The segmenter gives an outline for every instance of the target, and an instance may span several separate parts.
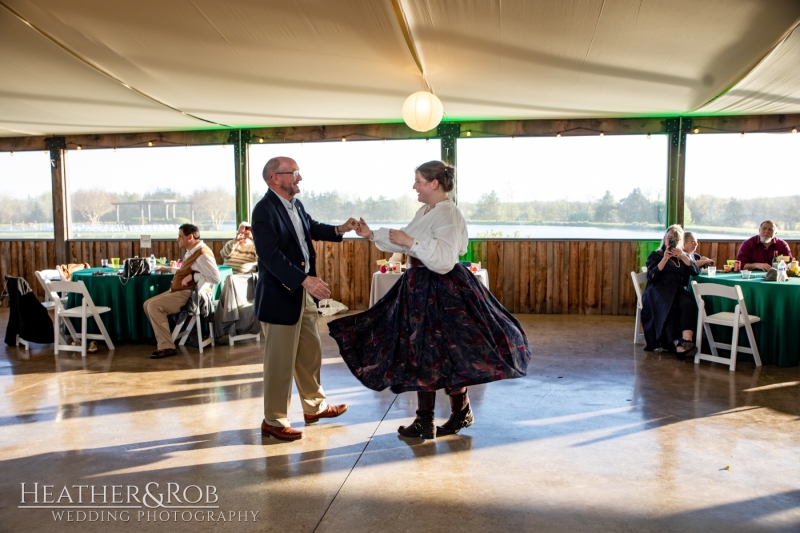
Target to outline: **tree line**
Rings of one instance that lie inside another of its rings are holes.
[[[475,202],[458,202],[467,221],[475,223],[539,224],[554,223],[578,225],[588,223],[664,225],[666,221],[666,203],[659,195],[653,198],[636,188],[625,196],[618,199],[608,191],[600,198],[588,201],[573,201],[563,200],[514,202],[502,201],[494,190],[484,194]],[[235,201],[233,195],[222,187],[195,191],[187,195],[170,187],[146,193],[115,193],[97,189],[78,189],[70,194],[70,206],[73,221],[95,225],[117,223],[117,209],[114,203],[169,199],[187,203],[176,205],[174,220],[171,207],[168,219],[163,207],[151,206],[150,223],[181,223],[190,221],[193,207],[195,224],[218,230],[223,223],[235,223]],[[800,230],[800,196],[764,197],[749,199],[725,198],[707,195],[685,198],[685,224],[693,226],[743,228],[755,228],[763,220],[774,219],[782,230]],[[346,196],[336,191],[319,192],[304,191],[299,197],[310,214],[317,220],[338,223],[352,216],[359,216],[376,223],[404,223],[412,219],[421,205],[411,197],[388,198],[381,196],[363,199]],[[0,194],[0,224],[21,224],[52,223],[52,197],[50,192],[21,199]],[[141,208],[138,204],[119,205],[119,224],[146,224],[148,215],[146,207],[143,221]],[[262,195],[254,191],[251,205],[258,203]]]
[[[131,193],[116,193],[94,188],[90,189],[78,189],[70,194],[69,203],[73,223],[84,223],[93,225],[114,224],[183,223],[191,221],[193,209],[195,224],[218,230],[223,223],[235,223],[235,203],[233,195],[221,187],[210,189],[197,190],[187,195],[170,188],[159,189],[145,194]],[[51,192],[34,197],[21,199],[0,195],[0,224],[22,224],[53,223]],[[164,199],[185,202],[175,206],[175,217],[172,216],[173,208],[169,207],[169,217],[163,204],[151,206],[149,213],[146,205],[142,206],[138,202]],[[128,203],[119,207],[119,221],[117,217],[117,207],[115,203]]]

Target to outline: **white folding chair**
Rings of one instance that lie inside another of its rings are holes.
[[[247,334],[233,335],[229,335],[229,346],[233,346],[235,341],[254,339],[259,343],[261,338],[260,332],[256,334]]]
[[[29,345],[30,345],[29,341],[22,339],[17,333],[16,338],[16,345],[17,347],[21,345],[24,347],[26,352],[29,351]]]
[[[35,271],[35,276],[45,292],[45,297],[42,304],[46,309],[50,310],[54,309],[55,305],[53,301],[52,296],[45,285],[45,280],[54,281],[62,281],[62,276],[60,271],[56,269]],[[63,296],[58,296],[62,303],[62,305],[66,305],[67,301],[67,297]]]
[[[642,285],[646,285],[647,281],[647,276],[646,267],[642,267],[642,272],[637,274],[635,271],[631,271],[631,276],[637,298],[636,318],[634,336],[634,344],[645,344],[645,339],[643,332],[642,334],[643,327],[641,323],[642,297]]]
[[[84,358],[87,353],[87,340],[104,340],[110,351],[115,349],[113,344],[102,320],[101,314],[111,311],[110,307],[99,307],[95,306],[83,282],[55,281],[45,280],[45,286],[50,295],[55,307],[54,331],[55,343],[55,355],[61,350],[66,351],[79,351]],[[82,295],[82,304],[78,307],[66,309],[62,303],[58,293],[73,293]],[[75,341],[80,339],[81,343],[78,347],[66,343],[60,334],[60,324],[62,320]],[[88,317],[93,317],[101,334],[92,334],[88,333]],[[71,322],[70,318],[81,318],[81,333],[76,332]]]
[[[207,321],[209,329],[209,338],[203,339],[202,335],[202,324],[198,315],[187,315],[177,322],[172,332],[172,340],[174,343],[179,336],[180,338],[179,345],[184,346],[194,328],[196,332],[197,340],[199,351],[202,355],[204,347],[210,345],[215,347],[215,338],[214,323],[213,318]],[[187,319],[190,319],[187,327],[182,332],[182,329]]]
[[[238,275],[230,275],[225,281],[223,288],[222,294],[219,300],[214,301],[214,307],[217,308],[217,305],[220,300],[224,300],[229,291],[233,290],[233,284],[236,279],[247,279],[251,277],[251,274],[240,274]],[[229,346],[234,346],[235,341],[240,341],[254,339],[258,342],[260,342],[261,337],[260,332],[255,334],[249,333],[234,335],[228,334]],[[248,302],[248,305],[252,305],[252,302]],[[219,334],[224,334],[222,330]]]
[[[753,355],[757,367],[762,365],[757,345],[752,328],[752,324],[761,321],[760,317],[749,315],[742,294],[741,287],[737,285],[732,287],[713,283],[699,284],[695,281],[691,281],[692,288],[698,307],[698,320],[696,345],[698,349],[695,360],[696,365],[701,359],[728,365],[730,371],[735,371],[738,352],[749,353]],[[738,301],[733,312],[722,312],[706,315],[703,296],[721,297]],[[715,342],[710,328],[710,324],[732,327],[732,344]],[[750,347],[742,347],[738,345],[740,327],[745,327]],[[713,355],[702,354],[702,341],[704,330]],[[719,356],[717,347],[731,351],[730,359]]]

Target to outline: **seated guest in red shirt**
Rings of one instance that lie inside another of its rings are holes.
[[[778,255],[787,256],[791,258],[791,252],[788,244],[783,240],[776,237],[778,230],[777,224],[773,220],[768,220],[761,223],[759,230],[759,235],[750,238],[743,242],[737,254],[737,258],[741,263],[741,268],[747,270],[762,270],[767,271],[771,268],[773,259]]]

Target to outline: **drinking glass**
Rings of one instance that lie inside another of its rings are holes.
[[[116,257],[118,258],[111,258],[111,260],[113,268],[118,269],[120,265],[120,258]]]
[[[750,279],[751,275],[751,271],[747,270],[742,270],[741,273],[742,279]]]
[[[727,261],[727,265],[733,267],[735,263],[735,261],[734,259],[730,259],[728,260]]]
[[[716,267],[714,266],[709,266],[708,269],[708,276],[711,277],[715,277],[716,273]]]
[[[108,259],[101,259],[101,266],[104,268],[108,267]]]

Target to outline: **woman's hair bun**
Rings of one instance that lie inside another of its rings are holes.
[[[422,164],[416,168],[416,172],[419,172],[422,177],[428,181],[438,180],[439,184],[445,192],[450,192],[454,189],[455,181],[455,168],[444,163],[442,161],[434,160]]]

